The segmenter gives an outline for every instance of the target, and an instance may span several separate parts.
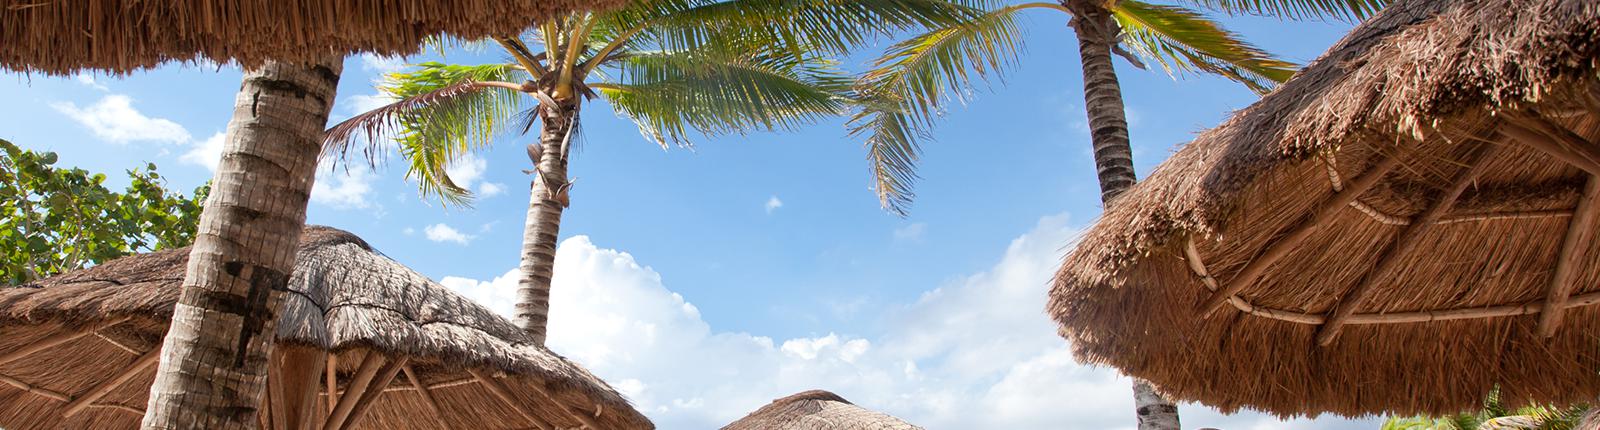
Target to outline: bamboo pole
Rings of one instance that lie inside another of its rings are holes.
[[[1500,146],[1493,143],[1482,143],[1470,157],[1469,164],[1455,179],[1439,200],[1414,219],[1381,254],[1375,266],[1361,277],[1355,287],[1342,296],[1318,332],[1316,338],[1319,345],[1327,346],[1335,339],[1354,312],[1370,294],[1377,282],[1400,267],[1404,257],[1420,244],[1420,240],[1435,224],[1441,218],[1451,210],[1460,196],[1487,168]]]
[[[1600,175],[1600,144],[1588,142],[1570,131],[1541,117],[1520,117],[1509,116],[1500,124],[1499,131],[1521,143],[1583,170],[1592,175]]]
[[[161,350],[159,346],[139,357],[130,365],[110,378],[91,388],[83,394],[68,404],[62,414],[63,417],[70,417],[80,412],[92,403],[98,400],[125,383],[142,371],[147,369],[159,359]]]
[[[325,371],[326,398],[327,410],[330,415],[335,408],[338,400],[337,379],[337,353],[330,351],[327,356]]]
[[[403,356],[397,359],[391,360],[378,372],[374,382],[370,384],[360,393],[357,401],[348,417],[336,427],[327,428],[323,430],[341,430],[353,427],[376,399],[380,397],[399,372],[408,362],[409,358]]]
[[[55,334],[41,339],[0,356],[0,366],[23,357],[82,337],[103,328],[118,324],[130,318],[122,317],[76,331]]]
[[[271,400],[273,423],[277,429],[290,430],[310,430],[316,424],[317,395],[320,388],[319,377],[326,362],[323,358],[323,352],[317,349],[295,346],[283,346],[274,351],[268,380],[269,384],[268,396]]]
[[[422,398],[433,414],[437,423],[441,429],[449,430],[453,428],[444,416],[444,411],[431,391],[417,376],[411,364],[407,363],[402,369],[405,374],[407,379]]]
[[[1584,192],[1577,205],[1562,243],[1556,267],[1551,279],[1544,307],[1547,311],[1540,313],[1539,334],[1545,338],[1553,337],[1562,322],[1566,303],[1578,283],[1578,273],[1592,263],[1586,263],[1586,252],[1593,242],[1593,231],[1600,222],[1600,194],[1600,177],[1591,175],[1586,182]]]
[[[10,376],[4,375],[0,375],[0,383],[4,383],[12,386],[24,391],[62,402],[69,402],[73,398],[67,394],[44,388],[35,386]]]
[[[1399,157],[1393,154],[1383,154],[1373,166],[1354,179],[1343,189],[1323,201],[1317,212],[1297,225],[1288,233],[1267,247],[1260,256],[1250,261],[1231,282],[1215,292],[1200,305],[1199,310],[1203,318],[1208,318],[1234,295],[1257,281],[1269,266],[1288,255],[1293,248],[1320,228],[1333,220],[1340,212],[1360,195],[1374,186],[1390,171],[1399,165]]]
[[[369,351],[361,363],[360,367],[347,386],[344,395],[340,396],[338,403],[331,411],[323,425],[323,429],[328,430],[337,429],[346,419],[353,410],[356,403],[377,374],[386,360],[383,356],[374,351]]]
[[[541,429],[546,430],[555,430],[554,427],[547,423],[532,411],[527,409],[526,405],[516,400],[511,391],[497,380],[485,375],[477,369],[467,369],[477,380],[482,385],[487,389],[495,396],[511,407],[526,419],[532,422]]]

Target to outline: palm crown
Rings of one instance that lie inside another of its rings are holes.
[[[643,134],[660,145],[688,145],[691,133],[718,134],[791,128],[824,116],[845,114],[852,80],[827,58],[875,35],[909,27],[943,25],[972,17],[975,9],[945,0],[644,0],[617,11],[573,14],[546,23],[523,37],[494,40],[510,59],[502,63],[471,65],[423,63],[410,72],[387,74],[379,89],[399,101],[352,118],[331,128],[325,141],[328,152],[342,155],[355,139],[366,137],[369,156],[385,147],[376,143],[393,140],[409,164],[408,176],[417,179],[424,195],[438,196],[450,203],[470,203],[470,192],[454,184],[444,171],[451,161],[485,146],[509,126],[526,130],[549,109],[559,105],[580,106],[586,99],[603,98],[620,114],[634,120]]]
[[[920,154],[919,143],[929,137],[933,123],[950,101],[963,102],[975,79],[986,79],[1016,65],[1023,43],[1018,18],[1023,11],[1044,10],[1072,13],[1064,2],[988,3],[969,20],[937,26],[890,46],[859,79],[857,91],[860,102],[849,123],[851,134],[865,141],[873,184],[883,207],[903,216],[914,195],[915,166]],[[1141,68],[1153,61],[1171,74],[1202,73],[1221,75],[1262,93],[1292,76],[1299,66],[1272,57],[1193,9],[1177,5],[1152,4],[1136,0],[1105,0],[1103,6],[1113,14],[1119,36],[1113,51]],[[1360,18],[1381,9],[1383,0],[1185,0],[1189,5],[1230,13],[1262,14],[1290,18],[1322,17]]]

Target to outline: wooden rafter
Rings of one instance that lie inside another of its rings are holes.
[[[69,403],[63,411],[63,417],[70,417],[80,412],[94,402],[102,398],[131,379],[139,373],[157,362],[160,356],[161,349],[158,347],[145,353],[128,366],[118,373],[96,385]]]
[[[1600,175],[1600,144],[1592,143],[1563,127],[1539,116],[1514,116],[1508,115],[1505,121],[1500,124],[1499,131],[1521,143],[1583,170],[1592,175]]]
[[[430,389],[419,379],[410,363],[407,363],[402,369],[407,379],[422,398],[433,414],[437,423],[441,429],[452,429],[453,427],[444,416],[444,411]]]
[[[1399,156],[1386,154],[1380,157],[1372,167],[1353,179],[1343,189],[1324,200],[1314,214],[1297,225],[1279,239],[1272,243],[1240,271],[1233,280],[1213,293],[1199,308],[1200,313],[1207,318],[1228,302],[1231,297],[1258,280],[1269,266],[1288,255],[1293,248],[1323,226],[1329,223],[1346,207],[1364,192],[1372,188],[1389,172],[1399,165]]]
[[[297,346],[280,346],[274,351],[268,380],[269,384],[267,397],[271,400],[269,412],[273,416],[272,423],[275,430],[311,430],[315,424],[314,420],[318,393],[320,386],[319,378],[326,363],[323,352],[317,349]]]
[[[377,375],[387,360],[382,355],[375,352],[369,351],[355,374],[347,386],[344,395],[340,396],[338,403],[330,412],[322,428],[326,430],[338,429],[354,409],[361,396]]]
[[[1546,338],[1552,337],[1560,327],[1567,301],[1578,282],[1577,276],[1592,260],[1586,258],[1587,248],[1592,245],[1594,238],[1594,229],[1600,222],[1600,177],[1590,176],[1572,217],[1562,243],[1556,267],[1551,279],[1539,324],[1539,334]]]
[[[126,317],[106,321],[100,324],[72,332],[63,332],[40,339],[30,344],[15,349],[0,356],[0,366],[26,356],[82,337],[100,329],[121,323],[129,319]]]
[[[0,375],[0,383],[4,383],[24,391],[59,401],[66,402],[71,401],[72,397],[64,393],[59,392],[30,384],[21,380],[5,375]]]
[[[331,414],[336,407],[338,401],[337,378],[337,352],[328,352],[325,369],[325,389],[326,395],[327,411]]]
[[[377,374],[374,380],[360,394],[358,399],[348,417],[336,427],[324,428],[324,430],[341,430],[351,428],[363,417],[365,412],[376,399],[380,397],[399,372],[409,361],[409,357],[401,357],[389,361]]]
[[[1336,338],[1351,316],[1370,294],[1377,282],[1400,267],[1402,261],[1420,242],[1421,237],[1435,226],[1436,222],[1451,210],[1459,197],[1487,168],[1500,146],[1492,143],[1483,143],[1471,154],[1469,163],[1457,176],[1436,202],[1416,217],[1414,222],[1407,226],[1380,254],[1376,265],[1362,276],[1354,288],[1344,294],[1336,304],[1317,334],[1318,345],[1328,345]]]
[[[525,404],[519,402],[510,390],[502,383],[476,369],[468,369],[478,382],[503,402],[511,407],[527,420],[533,422],[536,427],[545,430],[555,430],[555,427],[545,421],[535,413],[527,408]]]

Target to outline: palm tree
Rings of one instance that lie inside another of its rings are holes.
[[[1403,417],[1392,417],[1386,420],[1381,429],[1386,430],[1577,430],[1591,409],[1586,405],[1577,405],[1565,408],[1537,405],[1532,405],[1512,410],[1505,407],[1496,388],[1486,397],[1483,409],[1477,412],[1438,417],[1423,416]]]
[[[344,57],[332,54],[316,64],[269,63],[245,72],[210,195],[204,203],[179,301],[173,309],[172,326],[163,342],[161,362],[152,386],[142,427],[149,429],[190,428],[227,429],[256,428],[256,411],[266,380],[278,302],[294,265],[295,249],[305,218],[306,205],[317,164],[318,140],[330,112]]]
[[[826,55],[842,52],[874,35],[914,26],[938,25],[971,18],[973,9],[943,0],[643,0],[617,11],[573,14],[546,23],[533,34],[493,41],[509,58],[507,62],[473,65],[423,63],[414,71],[389,75],[379,89],[400,100],[350,119],[330,129],[326,141],[329,151],[342,151],[353,138],[365,136],[370,148],[381,148],[376,142],[393,139],[409,164],[408,176],[417,179],[423,194],[458,204],[470,203],[471,193],[450,180],[445,167],[465,154],[486,147],[499,132],[518,125],[525,132],[539,122],[539,140],[526,146],[535,170],[523,239],[516,316],[518,324],[542,343],[545,337],[549,295],[561,215],[571,201],[568,165],[584,102],[603,97],[616,112],[633,120],[642,133],[663,147],[690,144],[690,134],[722,134],[761,130],[782,130],[846,111],[851,79],[837,70]]]
[[[1016,65],[1022,43],[1017,18],[1023,11],[1044,10],[1065,13],[1078,39],[1088,122],[1103,204],[1109,204],[1136,181],[1120,85],[1112,63],[1112,54],[1120,55],[1141,69],[1149,60],[1174,73],[1194,72],[1221,75],[1262,93],[1292,76],[1297,66],[1271,57],[1196,11],[1183,6],[1154,4],[1133,0],[1060,0],[1056,1],[992,5],[969,21],[936,27],[891,46],[858,81],[860,105],[850,122],[851,133],[864,139],[875,189],[883,208],[904,215],[914,195],[915,167],[920,153],[919,141],[926,137],[946,102],[968,93],[974,77],[982,79]],[[1385,0],[1186,0],[1189,4],[1230,13],[1266,14],[1290,18],[1324,17],[1361,18],[1381,8]],[[1179,429],[1176,405],[1162,397],[1149,383],[1135,378],[1134,389],[1140,429]]]

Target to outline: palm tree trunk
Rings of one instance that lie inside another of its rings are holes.
[[[342,57],[331,56],[314,65],[269,64],[245,73],[210,196],[206,200],[180,295],[162,351],[142,427],[146,429],[254,429],[258,424],[259,407],[275,333],[275,315],[294,263],[300,233],[320,151],[320,136],[328,118],[342,66]]]
[[[577,115],[577,105],[557,104],[546,109],[541,131],[539,156],[536,176],[532,182],[529,206],[525,224],[516,310],[516,323],[543,345],[546,338],[551,284],[561,218],[564,210],[569,204],[569,183],[567,174],[568,148]]]
[[[1103,205],[1109,206],[1113,200],[1137,181],[1132,162],[1132,153],[1120,84],[1112,62],[1112,49],[1117,40],[1119,28],[1111,14],[1102,4],[1091,0],[1062,0],[1061,4],[1071,11],[1073,16],[1071,23],[1079,42],[1087,114],[1097,173],[1101,188]],[[1149,382],[1134,377],[1133,386],[1139,430],[1181,430],[1176,404],[1161,396]]]

